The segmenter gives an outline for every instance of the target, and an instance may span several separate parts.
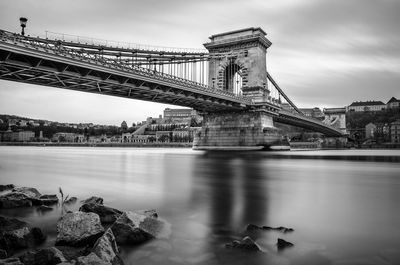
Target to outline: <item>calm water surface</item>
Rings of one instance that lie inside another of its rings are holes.
[[[193,151],[189,149],[164,149],[37,147],[0,147],[0,184],[13,183],[17,185],[37,187],[42,193],[55,194],[61,186],[65,193],[82,199],[94,195],[103,197],[106,205],[124,210],[157,209],[160,217],[172,225],[171,238],[154,240],[139,246],[122,249],[122,256],[127,264],[400,264],[400,151],[351,150],[347,151],[319,151],[276,153],[231,153],[213,154]],[[53,245],[56,236],[55,225],[60,215],[60,208],[42,215],[33,208],[13,210],[1,210],[0,214],[18,217],[44,229],[49,236],[45,245]],[[262,249],[263,253],[245,253],[225,248],[224,244],[249,234]],[[293,227],[296,231],[287,234],[263,231],[249,233],[243,230],[248,223],[260,225]],[[278,252],[275,244],[278,237],[294,243],[295,247]],[[74,211],[79,207],[79,203],[71,207]]]

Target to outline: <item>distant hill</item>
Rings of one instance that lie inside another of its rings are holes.
[[[400,118],[400,109],[398,108],[396,109],[390,109],[374,112],[347,112],[346,114],[346,118],[347,128],[349,129],[353,129],[364,128],[367,124],[372,123],[376,124],[378,123],[389,124]]]

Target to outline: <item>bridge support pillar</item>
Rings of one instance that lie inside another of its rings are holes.
[[[203,123],[203,127],[195,135],[193,146],[193,149],[198,150],[256,150],[267,149],[274,145],[277,146],[282,146],[282,137],[279,129],[275,128],[273,123],[273,119],[270,113],[261,111],[244,111],[240,112],[216,113],[210,113],[204,114]]]

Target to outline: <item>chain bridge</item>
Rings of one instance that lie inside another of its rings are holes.
[[[253,147],[266,146],[278,141],[281,137],[273,122],[277,122],[297,126],[325,134],[330,137],[339,137],[344,136],[343,132],[320,121],[306,116],[302,113],[278,85],[267,70],[266,63],[266,54],[271,42],[265,37],[266,33],[260,28],[249,28],[210,36],[210,42],[204,44],[206,49],[202,50],[156,47],[125,43],[117,43],[62,34],[46,33],[46,37],[31,37],[0,30],[0,79],[26,83],[74,90],[189,107],[198,110],[204,117],[204,124],[195,139],[194,148],[205,149],[216,147]]]

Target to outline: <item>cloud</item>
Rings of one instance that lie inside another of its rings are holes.
[[[298,106],[328,105],[333,106],[343,106],[354,100],[371,99],[383,100],[392,96],[400,97],[398,90],[400,62],[400,37],[398,33],[400,1],[394,0],[354,0],[342,1],[320,0],[251,0],[247,1],[235,0],[205,0],[201,1],[187,0],[170,0],[166,1],[152,0],[121,0],[117,1],[103,0],[70,1],[52,0],[1,0],[0,5],[0,24],[5,30],[19,31],[18,16],[27,16],[29,20],[27,30],[28,34],[43,36],[45,30],[93,37],[98,38],[164,46],[202,48],[202,44],[208,41],[208,37],[217,33],[254,26],[262,27],[273,44],[269,49],[267,56],[268,69],[277,81]],[[0,111],[7,112],[16,110],[10,106],[17,106],[28,114],[35,111],[35,103],[25,98],[22,105],[21,98],[26,85],[17,84],[12,93],[7,93],[7,102],[1,96],[0,105],[10,108],[1,107]],[[143,102],[129,101],[129,105],[135,102],[134,106],[124,110],[134,117],[133,120],[139,120],[153,109],[159,113],[164,106]],[[87,107],[81,106],[80,115],[89,112],[90,108],[101,109],[102,102],[97,101],[97,96],[89,94],[81,95],[76,100],[84,99]],[[49,104],[59,107],[61,99],[78,92],[66,91],[63,98],[54,97]],[[44,96],[50,93],[48,88],[37,87],[35,91]],[[0,80],[0,94],[5,87],[10,90],[13,85]],[[100,114],[104,117],[113,116],[105,111]],[[117,97],[116,102],[126,102]],[[71,112],[74,118],[80,116]],[[124,116],[119,112],[118,119]],[[64,112],[69,108],[66,104]]]

